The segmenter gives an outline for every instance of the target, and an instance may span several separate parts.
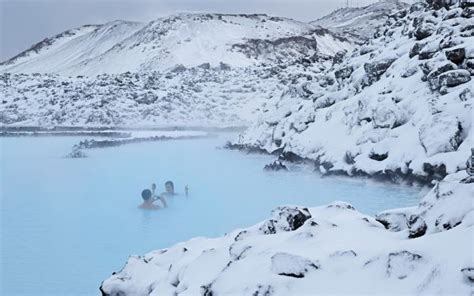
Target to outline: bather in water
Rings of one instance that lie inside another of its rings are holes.
[[[160,196],[164,198],[167,197],[172,197],[178,195],[180,195],[174,191],[174,183],[171,181],[167,181],[165,184],[165,192],[161,193],[161,195]],[[189,188],[187,184],[185,187],[185,195],[188,196],[189,192]]]
[[[154,198],[153,195],[152,190],[148,189],[146,189],[142,191],[141,195],[143,199],[143,203],[139,206],[139,208],[144,209],[151,209],[156,210],[162,208],[158,205],[154,204],[154,201],[158,200]]]

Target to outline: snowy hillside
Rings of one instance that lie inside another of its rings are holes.
[[[349,204],[342,202],[334,202],[328,205],[309,209],[292,206],[279,207],[273,211],[271,218],[249,228],[236,230],[217,238],[198,238],[140,256],[131,256],[122,270],[114,273],[101,284],[102,295],[114,296],[123,295],[234,295],[387,295],[387,291],[394,295],[470,295],[474,278],[474,265],[472,261],[472,240],[474,221],[472,202],[474,191],[472,184],[461,184],[456,181],[446,181],[441,183],[427,195],[417,208],[401,209],[396,213],[383,213],[375,218],[360,213]],[[401,222],[396,229],[387,222],[395,219]],[[407,220],[399,218],[408,211]]]
[[[234,67],[242,67],[265,62],[288,62],[310,57],[317,53],[330,55],[341,49],[352,49],[352,43],[345,39],[317,26],[285,18],[262,15],[187,14],[180,14],[174,16],[160,18],[145,24],[120,21],[113,22],[102,25],[88,26],[68,31],[43,41],[24,52],[0,65],[0,72],[21,73],[55,73],[74,76],[79,75],[92,76],[105,73],[110,74],[143,71],[163,71],[179,65],[191,67],[206,63],[215,66],[224,63]]]
[[[384,25],[389,16],[403,9],[406,9],[409,5],[399,1],[393,0],[385,0],[363,7],[349,7],[339,9],[315,21],[311,22],[311,24],[318,25],[322,27],[327,28],[334,32],[342,34],[345,36],[350,36],[360,43],[362,43],[370,38],[372,38],[377,29]]]
[[[473,143],[472,131],[474,84],[474,48],[473,7],[460,8],[457,3],[447,8],[436,9],[423,3],[417,3],[407,11],[401,11],[390,17],[385,30],[368,44],[346,54],[342,53],[335,56],[332,66],[309,80],[289,86],[282,96],[267,102],[257,123],[245,132],[235,144],[239,147],[283,153],[283,157],[293,154],[316,161],[318,170],[327,174],[369,175],[394,181],[406,180],[426,182],[463,169]]]

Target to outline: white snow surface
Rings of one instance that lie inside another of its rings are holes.
[[[442,181],[421,201],[420,205],[409,210],[428,225],[428,231],[422,237],[408,239],[409,230],[389,231],[374,218],[360,213],[347,203],[337,202],[324,206],[307,209],[293,206],[279,207],[273,211],[272,218],[249,228],[236,230],[217,238],[196,238],[165,249],[153,251],[143,256],[131,256],[122,270],[114,274],[101,284],[102,295],[324,295],[368,294],[377,295],[470,295],[473,286],[468,277],[473,266],[474,186],[460,183],[458,174],[449,181]],[[458,224],[449,230],[439,227],[440,220],[456,220]]]
[[[94,76],[98,74],[115,74],[127,72],[166,70],[180,64],[190,68],[207,62],[216,67],[222,63],[237,67],[247,66],[266,61],[275,61],[283,59],[293,60],[306,56],[310,56],[318,52],[322,54],[333,54],[342,48],[350,50],[353,46],[351,42],[317,26],[284,18],[264,15],[194,14],[184,13],[167,17],[163,17],[147,23],[116,21],[101,25],[87,26],[70,30],[41,42],[17,56],[0,64],[0,73],[54,73],[74,76],[79,75]],[[295,46],[298,41],[301,46]]]

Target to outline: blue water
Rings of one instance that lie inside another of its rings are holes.
[[[0,209],[1,267],[0,295],[96,295],[101,281],[122,267],[130,254],[141,254],[198,236],[217,236],[236,228],[249,226],[268,217],[272,208],[284,204],[315,206],[338,200],[349,201],[360,211],[371,214],[389,208],[415,205],[420,197],[419,189],[343,178],[321,178],[308,167],[294,167],[292,172],[265,172],[261,168],[274,157],[262,155],[246,155],[240,152],[220,149],[226,138],[234,135],[221,134],[218,138],[147,143],[87,151],[89,158],[71,159],[61,157],[70,151],[72,145],[83,139],[75,137],[46,137],[0,138],[1,176],[0,189]],[[137,209],[141,190],[155,182],[161,190],[167,179],[174,180],[177,192],[183,192],[184,184],[189,184],[191,194],[187,200],[183,195],[171,202],[170,208],[154,212]]]

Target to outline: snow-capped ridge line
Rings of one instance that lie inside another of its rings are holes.
[[[161,17],[147,23],[140,23],[117,21],[95,26],[95,30],[87,33],[82,26],[81,33],[68,39],[63,38],[64,35],[72,35],[71,30],[47,39],[0,65],[0,72],[19,73],[56,73],[73,76],[80,75],[94,76],[98,74],[115,74],[127,72],[134,72],[170,69],[180,64],[190,67],[205,63],[217,65],[221,62],[236,67],[244,67],[267,61],[284,60],[288,61],[304,57],[308,58],[315,54],[316,50],[313,46],[306,48],[304,43],[298,45],[301,50],[293,51],[291,45],[280,46],[275,54],[269,49],[250,57],[238,51],[231,51],[233,45],[242,44],[249,40],[273,41],[277,40],[284,41],[291,37],[301,37],[314,38],[317,46],[321,44],[317,51],[324,54],[333,54],[341,48],[352,49],[352,41],[313,25],[288,18],[271,16],[263,14],[238,14],[182,13],[165,17]],[[117,33],[111,29],[116,27]]]

